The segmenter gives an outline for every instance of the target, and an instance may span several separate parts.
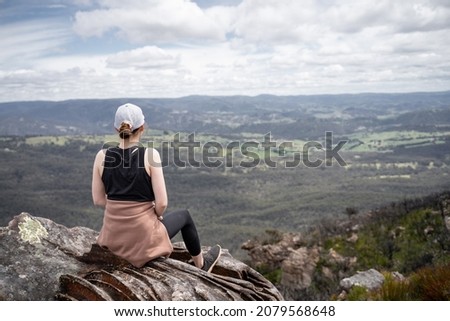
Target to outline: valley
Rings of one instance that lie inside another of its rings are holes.
[[[146,111],[147,127],[141,143],[158,149],[163,157],[164,169],[169,198],[169,209],[188,208],[196,220],[203,244],[219,243],[237,257],[245,256],[240,247],[243,242],[270,229],[285,231],[301,231],[332,218],[346,218],[349,207],[359,214],[390,203],[450,189],[450,92],[423,94],[277,97],[273,96],[243,97],[187,97],[176,99],[144,99],[136,102]],[[0,222],[3,226],[22,211],[49,218],[67,226],[82,225],[99,230],[102,222],[102,210],[92,206],[90,191],[92,163],[96,152],[104,146],[117,143],[110,121],[116,108],[123,100],[50,102],[20,102],[0,104],[1,127],[0,154]],[[337,153],[345,162],[345,167],[334,158],[327,164],[326,151],[319,146],[335,148]],[[327,141],[326,132],[332,133],[331,141]],[[177,141],[185,144],[177,150]]]

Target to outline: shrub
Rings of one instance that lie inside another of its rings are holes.
[[[279,285],[281,278],[282,272],[281,268],[272,269],[267,266],[268,265],[263,264],[256,267],[256,270],[260,273],[269,281],[273,284],[275,285]]]
[[[405,280],[401,281],[402,280],[397,280],[390,274],[385,275],[385,280],[382,286],[375,295],[376,300],[389,301],[405,301],[412,300],[413,298],[409,281]]]
[[[283,232],[280,231],[275,229],[267,229],[264,234],[257,238],[261,243],[263,245],[268,245],[275,244],[281,241],[283,237]]]
[[[349,219],[354,216],[358,214],[358,209],[357,209],[353,207],[348,207],[345,209],[345,213],[348,215]]]
[[[357,250],[358,263],[361,269],[376,268],[381,268],[386,267],[389,263],[389,259],[384,255],[382,247],[380,243],[382,239],[378,233],[379,232],[374,232],[362,233],[359,234],[359,238],[355,245],[356,252]]]
[[[446,301],[450,300],[450,264],[436,267],[426,267],[419,270],[411,276],[411,289],[414,293],[415,297],[420,300],[433,301]]]
[[[352,301],[367,301],[369,298],[369,292],[366,288],[359,286],[353,286],[348,293],[347,298],[347,300]]]
[[[390,275],[386,275],[385,281],[380,289],[375,293],[370,294],[374,300],[393,301],[407,301],[411,300],[432,301],[446,301],[450,300],[450,264],[436,267],[425,267],[412,274],[408,279],[403,281],[397,280]]]

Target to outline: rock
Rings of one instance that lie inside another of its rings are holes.
[[[391,275],[393,279],[399,282],[404,282],[406,280],[405,276],[403,276],[400,272],[396,271],[392,272],[391,271]]]
[[[311,285],[316,266],[319,259],[319,249],[316,247],[312,248],[303,247],[291,251],[290,255],[283,261],[281,266],[282,274],[280,285],[283,289],[283,293],[289,293],[308,288]]]
[[[280,291],[285,299],[290,300],[314,300],[325,299],[327,294],[318,293],[315,289],[311,290],[315,278],[325,278],[327,283],[339,280],[334,274],[331,268],[327,266],[328,258],[323,263],[319,269],[316,264],[324,257],[324,252],[322,247],[316,245],[312,246],[308,246],[303,236],[299,233],[289,233],[280,233],[277,238],[273,239],[272,243],[267,244],[264,239],[258,238],[247,241],[241,247],[249,252],[248,253],[251,258],[252,265],[263,270],[271,272],[275,271],[281,275],[277,287]],[[337,257],[345,264],[348,260],[335,252]]]
[[[8,227],[0,227],[0,296],[5,300],[52,300],[59,287],[59,276],[65,273],[75,273],[86,268],[85,264],[66,254],[72,252],[80,253],[90,248],[90,244],[95,241],[96,233],[92,230],[80,228],[76,229],[68,229],[43,218],[34,218],[25,212],[13,218]],[[59,244],[55,242],[63,235],[74,240],[85,240],[78,243],[69,241]]]
[[[249,255],[251,258],[254,265],[259,266],[263,265],[273,269],[281,267],[282,262],[292,253],[292,251],[300,247],[303,243],[303,237],[298,233],[284,233],[280,236],[280,240],[272,244],[263,244],[259,241],[255,239],[245,242],[241,247],[242,249],[247,250]]]
[[[405,231],[405,227],[401,226],[399,226],[394,229],[394,230],[390,232],[390,236],[392,239],[396,239],[401,236],[404,231]]]
[[[434,232],[434,228],[431,226],[427,226],[424,230],[424,234],[427,235],[429,235],[433,233]]]
[[[341,255],[332,248],[330,248],[328,252],[328,254],[326,258],[328,262],[347,268],[350,268],[356,265],[357,259],[357,257],[345,257]]]
[[[95,266],[94,270],[78,276],[70,275],[63,275],[61,281],[61,289],[57,295],[57,299],[70,300],[161,300],[167,301],[180,300],[281,300],[282,298],[277,289],[258,273],[241,262],[234,259],[225,248],[219,262],[211,273],[207,273],[188,263],[190,256],[184,247],[179,243],[174,245],[174,252],[170,258],[154,260],[141,268],[136,268],[97,245],[93,245],[91,251],[78,259]],[[205,246],[204,251],[209,250]]]
[[[445,225],[448,231],[450,232],[450,216],[445,216],[444,221],[445,221]]]
[[[252,265],[263,268],[264,270],[281,272],[281,277],[277,286],[285,299],[290,300],[326,300],[330,298],[331,292],[338,289],[340,279],[348,274],[343,275],[356,264],[356,257],[344,257],[331,248],[327,252],[323,247],[316,245],[307,246],[307,243],[299,233],[284,233],[279,237],[279,241],[272,244],[266,244],[256,239],[250,240],[243,244],[242,248],[248,251],[252,261]]]
[[[346,291],[345,290],[341,292],[337,297],[337,301],[343,301],[347,300],[348,295]]]
[[[374,290],[379,288],[384,283],[385,278],[381,273],[374,269],[371,269],[366,271],[360,272],[350,277],[342,279],[339,285],[344,289],[348,291],[354,286],[360,286],[365,288],[369,290]]]
[[[334,275],[333,271],[328,267],[324,266],[322,268],[322,275],[326,278],[330,280],[333,280],[334,279]]]
[[[352,233],[352,234],[348,239],[347,237],[347,242],[354,243],[356,243],[358,240],[358,234],[354,233]]]
[[[152,261],[143,268],[136,268],[95,244],[98,232],[82,227],[68,228],[45,218],[34,217],[26,213],[22,213],[14,218],[7,227],[0,227],[0,299],[5,300],[190,300],[283,300],[282,296],[274,286],[257,272],[231,256],[226,249],[211,274],[196,268],[188,262],[190,256],[182,244],[175,244],[173,253],[170,258]]]

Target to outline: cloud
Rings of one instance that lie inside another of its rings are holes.
[[[226,33],[233,32],[234,25],[236,18],[237,12],[237,8],[232,6],[214,6],[208,8],[204,10],[205,15],[210,19],[214,21],[220,29],[222,33]]]
[[[62,99],[82,97],[169,97],[196,94],[298,94],[389,91],[448,90],[450,85],[450,44],[447,39],[450,29],[450,2],[442,0],[381,1],[319,0],[215,0],[211,1],[165,0],[88,0],[62,1],[51,0],[55,3],[67,3],[67,10],[47,11],[52,18],[30,20],[29,10],[21,14],[22,6],[12,6],[1,24],[0,35],[3,45],[0,54],[0,96],[2,100],[31,99]]]
[[[178,55],[173,55],[160,48],[153,46],[147,46],[127,51],[123,51],[110,56],[106,59],[107,67],[112,68],[134,68],[138,69],[157,68],[172,68],[177,67],[180,59]]]
[[[153,43],[161,43],[173,41],[192,41],[225,40],[225,35],[220,25],[195,4],[189,1],[179,0],[124,1],[104,0],[100,2],[101,8],[90,11],[80,11],[76,13],[74,27],[75,32],[82,37],[101,36],[109,32],[114,32],[121,38],[132,43],[142,44]]]
[[[362,32],[367,29],[374,28],[383,29],[389,33],[403,33],[440,30],[450,28],[450,6],[443,6],[437,1],[410,1],[406,2],[383,0],[374,2],[366,0],[358,1],[318,1],[306,0],[302,1],[290,0],[283,1],[265,0],[244,0],[237,8],[237,16],[234,26],[235,35],[246,40],[262,44],[268,42],[276,44],[296,41],[306,44],[313,43],[324,35],[334,35],[338,37]]]
[[[94,4],[94,0],[72,0],[73,3],[78,6],[90,6]]]
[[[23,22],[18,22],[2,25],[0,29],[0,39],[2,39],[2,49],[0,52],[0,67],[5,68],[16,67],[26,65],[35,58],[62,52],[65,46],[71,39],[70,29],[69,29],[59,21],[54,19],[45,19],[41,20],[35,20]]]
[[[314,24],[310,24],[313,15],[311,14],[315,7],[314,2],[309,0],[301,1],[288,0],[286,1],[277,1],[271,0],[267,1],[257,0],[248,0],[242,2],[237,9],[237,16],[234,25],[234,31],[237,37],[243,38],[246,41],[261,43],[267,42],[274,43],[285,43],[295,41],[304,40],[304,37],[308,35],[308,28],[311,26],[318,27]]]

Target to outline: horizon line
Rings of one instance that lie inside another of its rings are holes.
[[[57,100],[47,99],[38,100],[34,99],[26,100],[18,100],[0,101],[0,104],[16,103],[45,102],[50,102],[54,103],[72,101],[94,100],[98,101],[103,100],[103,101],[110,100],[150,100],[154,99],[169,100],[174,100],[195,97],[208,97],[215,98],[213,97],[227,98],[238,97],[255,98],[263,96],[280,97],[302,97],[335,96],[348,96],[371,95],[402,95],[425,94],[443,94],[450,93],[450,89],[446,90],[430,91],[414,91],[384,92],[380,91],[374,92],[357,92],[353,93],[349,92],[335,93],[307,94],[280,94],[262,93],[253,95],[247,94],[214,95],[208,94],[192,94],[173,97],[167,96],[143,97],[116,97],[98,98],[94,97],[76,98],[70,98]]]

